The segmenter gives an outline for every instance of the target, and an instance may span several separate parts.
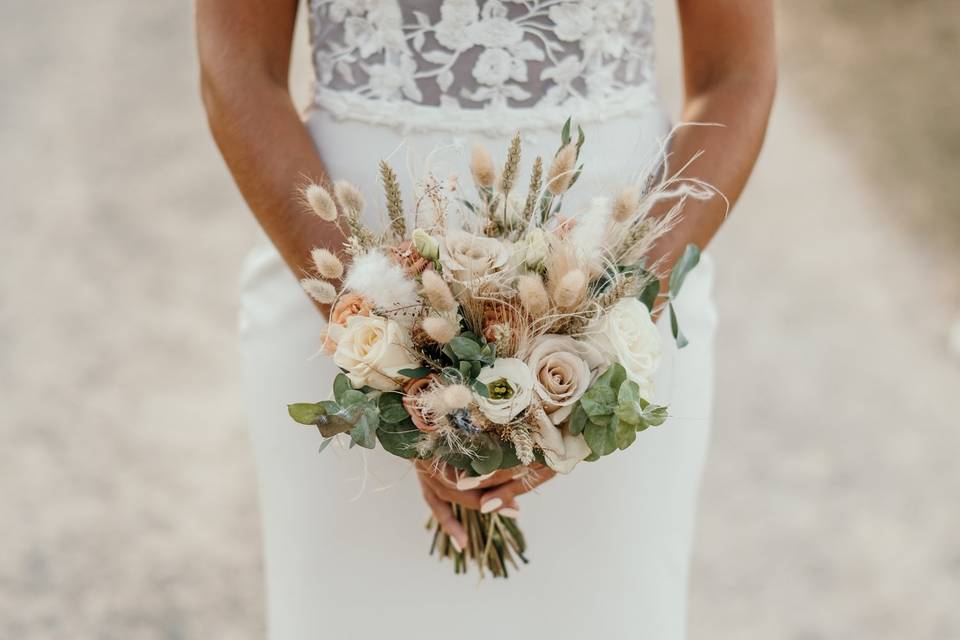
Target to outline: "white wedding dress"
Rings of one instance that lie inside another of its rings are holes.
[[[687,582],[697,488],[708,439],[711,404],[715,315],[711,300],[711,263],[708,255],[688,279],[676,307],[691,345],[677,352],[661,320],[666,356],[657,380],[657,401],[669,404],[673,417],[663,426],[640,433],[633,447],[554,479],[521,499],[520,523],[528,538],[530,563],[506,580],[477,581],[475,573],[455,577],[451,565],[428,555],[427,510],[409,464],[382,452],[329,448],[319,455],[320,434],[290,421],[286,404],[326,398],[337,367],[317,353],[323,322],[273,248],[265,241],[250,254],[242,278],[241,336],[248,384],[246,394],[260,479],[270,639],[277,640],[324,638],[402,639],[587,638],[677,640],[685,636]],[[585,128],[584,173],[567,202],[576,210],[577,198],[621,188],[653,160],[669,128],[652,81],[652,18],[649,0],[310,0],[310,17],[317,90],[306,121],[331,176],[359,184],[377,215],[382,201],[376,178],[377,161],[387,157],[403,176],[418,174],[427,164],[441,172],[457,170],[466,178],[470,145],[479,141],[502,159],[513,131],[523,133],[525,172],[537,153],[549,159],[558,146],[561,126],[569,115]]]

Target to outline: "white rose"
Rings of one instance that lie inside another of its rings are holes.
[[[652,321],[648,309],[637,298],[629,297],[621,300],[604,314],[590,324],[587,331],[589,341],[614,361],[623,366],[629,379],[638,384],[641,396],[649,400],[653,393],[653,376],[659,366],[661,359],[660,333]]]
[[[569,473],[580,462],[591,454],[591,450],[582,435],[575,436],[570,434],[567,426],[559,428],[552,423],[550,419],[541,414],[538,419],[539,429],[535,436],[535,442],[543,450],[546,463],[553,470],[564,474]]]
[[[542,402],[545,411],[554,425],[558,425],[568,418],[575,404],[589,387],[595,371],[608,361],[592,345],[580,342],[570,336],[549,334],[540,337],[535,341],[526,361],[532,375],[534,391]]]
[[[498,424],[506,424],[526,409],[531,402],[533,382],[529,368],[523,361],[515,358],[500,358],[495,361],[493,366],[484,367],[477,377],[477,381],[487,386],[489,393],[489,398],[475,393],[474,398],[481,412],[492,422]]]
[[[440,248],[440,262],[458,281],[468,282],[499,271],[506,265],[509,259],[509,252],[506,246],[497,239],[477,236],[464,231],[449,231],[444,238]]]
[[[368,386],[385,391],[393,391],[400,388],[400,384],[405,378],[398,373],[401,369],[418,367],[419,363],[411,356],[407,348],[407,336],[405,330],[397,322],[376,316],[352,316],[347,321],[346,326],[339,338],[333,357],[335,363],[345,370],[354,387]]]

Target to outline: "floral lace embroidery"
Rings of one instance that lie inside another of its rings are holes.
[[[464,110],[525,110],[537,106],[537,113],[603,111],[606,104],[621,112],[639,90],[649,93],[652,82],[652,0],[377,0],[311,0],[311,30],[317,86],[316,103],[347,115],[364,111],[386,120],[399,104],[436,108]]]

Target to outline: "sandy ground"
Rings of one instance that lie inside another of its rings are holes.
[[[235,280],[254,228],[209,142],[195,88],[190,13],[186,3],[132,3],[92,0],[82,3],[4,3],[0,9],[0,212],[0,638],[165,639],[262,637],[263,615],[256,490],[240,406],[234,340]],[[747,196],[715,245],[722,322],[716,432],[704,483],[692,589],[692,637],[716,640],[853,638],[939,640],[960,638],[960,547],[957,543],[960,433],[952,400],[960,386],[960,365],[945,350],[947,328],[957,308],[957,263],[897,222],[896,206],[869,178],[835,127],[826,126],[787,74],[764,156]]]

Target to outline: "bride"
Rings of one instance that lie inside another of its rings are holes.
[[[297,285],[315,245],[337,250],[344,239],[333,226],[305,213],[297,192],[308,181],[350,180],[377,204],[376,161],[386,158],[418,175],[427,160],[448,170],[466,168],[473,143],[499,150],[519,130],[527,158],[553,155],[561,125],[570,116],[586,130],[584,193],[621,189],[657,158],[663,142],[669,142],[670,166],[679,167],[703,150],[686,174],[710,183],[734,203],[746,183],[762,143],[775,85],[772,0],[679,0],[686,90],[683,121],[725,125],[671,128],[653,86],[652,0],[308,0],[315,79],[314,98],[304,120],[292,101],[286,83],[298,0],[198,0],[197,14],[203,97],[213,134],[240,190],[266,233],[247,259],[242,277],[241,330],[252,438],[259,467],[270,638],[636,638],[674,640],[685,637],[687,581],[697,487],[709,432],[714,324],[709,255],[690,276],[677,304],[691,346],[681,351],[669,348],[657,381],[657,400],[669,404],[673,418],[629,450],[561,478],[542,471],[536,488],[501,473],[478,485],[418,470],[378,450],[365,454],[329,449],[318,456],[319,434],[293,424],[285,413],[288,402],[325,396],[338,369],[325,358],[314,358],[329,308],[313,307]],[[518,515],[532,545],[531,563],[510,580],[477,583],[427,556],[429,537],[422,527],[427,507],[461,545],[466,535],[450,517],[451,502]],[[684,218],[655,249],[669,266],[688,242],[706,247],[728,212],[723,199],[688,204]]]

